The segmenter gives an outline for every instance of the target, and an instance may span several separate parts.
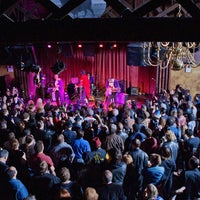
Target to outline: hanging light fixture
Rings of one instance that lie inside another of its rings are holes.
[[[180,70],[186,67],[190,67],[194,68],[200,66],[200,62],[195,59],[195,52],[199,49],[200,45],[199,43],[191,42],[144,42],[143,45],[143,59],[145,64],[151,66],[159,66],[164,69],[169,67],[174,70]],[[182,16],[181,9],[181,5],[179,5],[179,10],[177,16],[177,17],[181,17]]]
[[[198,44],[194,42],[144,42],[143,45],[143,59],[145,64],[151,66],[159,66],[162,68],[167,68],[169,67],[174,70],[180,70],[184,68],[185,67],[190,67],[194,68],[200,66],[200,62],[195,59],[195,53],[199,47],[199,44]]]

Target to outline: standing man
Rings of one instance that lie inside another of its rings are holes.
[[[108,79],[108,80],[106,84],[106,92],[105,96],[106,96],[105,102],[107,105],[108,108],[109,104],[117,102],[116,101],[116,93],[121,91],[119,83],[116,79],[112,78]]]
[[[88,100],[90,97],[90,81],[87,74],[86,74],[85,70],[82,70],[80,80],[80,87],[82,87],[85,92],[85,94]]]
[[[58,105],[62,104],[64,100],[64,85],[63,80],[57,75],[59,74],[55,74],[54,77],[54,85],[55,99]]]

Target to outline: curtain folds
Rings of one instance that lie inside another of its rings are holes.
[[[156,67],[127,66],[126,61],[126,46],[124,45],[119,46],[116,48],[105,47],[96,49],[93,56],[85,56],[82,48],[74,47],[72,54],[67,53],[63,50],[58,49],[57,45],[56,45],[49,48],[42,46],[35,47],[38,65],[40,65],[42,69],[41,74],[45,75],[46,81],[46,88],[52,82],[54,75],[51,68],[56,62],[60,61],[65,64],[65,69],[59,73],[59,77],[63,80],[65,89],[71,78],[76,77],[80,77],[82,69],[91,74],[94,79],[96,87],[100,90],[104,88],[107,80],[112,77],[120,81],[120,83],[124,86],[125,90],[129,87],[138,87],[140,92],[143,93],[151,94],[155,92],[156,84]],[[34,96],[34,91],[33,78],[34,74],[32,73],[23,72],[19,70],[15,70],[16,77],[19,81],[20,88],[24,90],[26,97]]]

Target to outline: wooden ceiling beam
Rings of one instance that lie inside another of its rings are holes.
[[[83,19],[65,20],[61,21],[57,20],[49,20],[43,21],[37,20],[29,21],[22,23],[6,23],[0,22],[1,31],[0,32],[0,43],[20,43],[55,42],[78,41],[192,41],[196,41],[200,42],[200,29],[196,28],[200,25],[200,18],[157,18],[153,17],[151,18],[109,18]]]
[[[4,13],[9,9],[15,8],[15,5],[21,0],[5,0],[7,1],[2,1],[0,5],[0,16]]]
[[[108,5],[112,7],[121,17],[126,16],[131,14],[131,12],[128,7],[124,6],[120,1],[116,0],[104,0],[107,4]]]
[[[154,10],[158,7],[162,5],[163,3],[169,1],[167,0],[153,0],[149,1],[145,3],[139,7],[136,8],[131,14],[132,17],[142,17],[146,15],[150,12]]]
[[[175,0],[192,16],[193,17],[200,17],[200,9],[190,0]]]

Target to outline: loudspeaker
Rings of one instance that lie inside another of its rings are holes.
[[[126,53],[127,65],[132,66],[148,66],[144,63],[143,52],[143,44],[140,42],[136,42],[134,43],[129,43],[127,46]],[[145,52],[145,55],[147,55],[147,52]]]
[[[51,66],[51,69],[54,74],[58,74],[62,72],[65,68],[65,64],[63,62],[59,61],[57,63],[56,62],[52,68]]]
[[[137,87],[131,87],[127,88],[127,93],[132,96],[140,94],[139,93],[139,88]]]

